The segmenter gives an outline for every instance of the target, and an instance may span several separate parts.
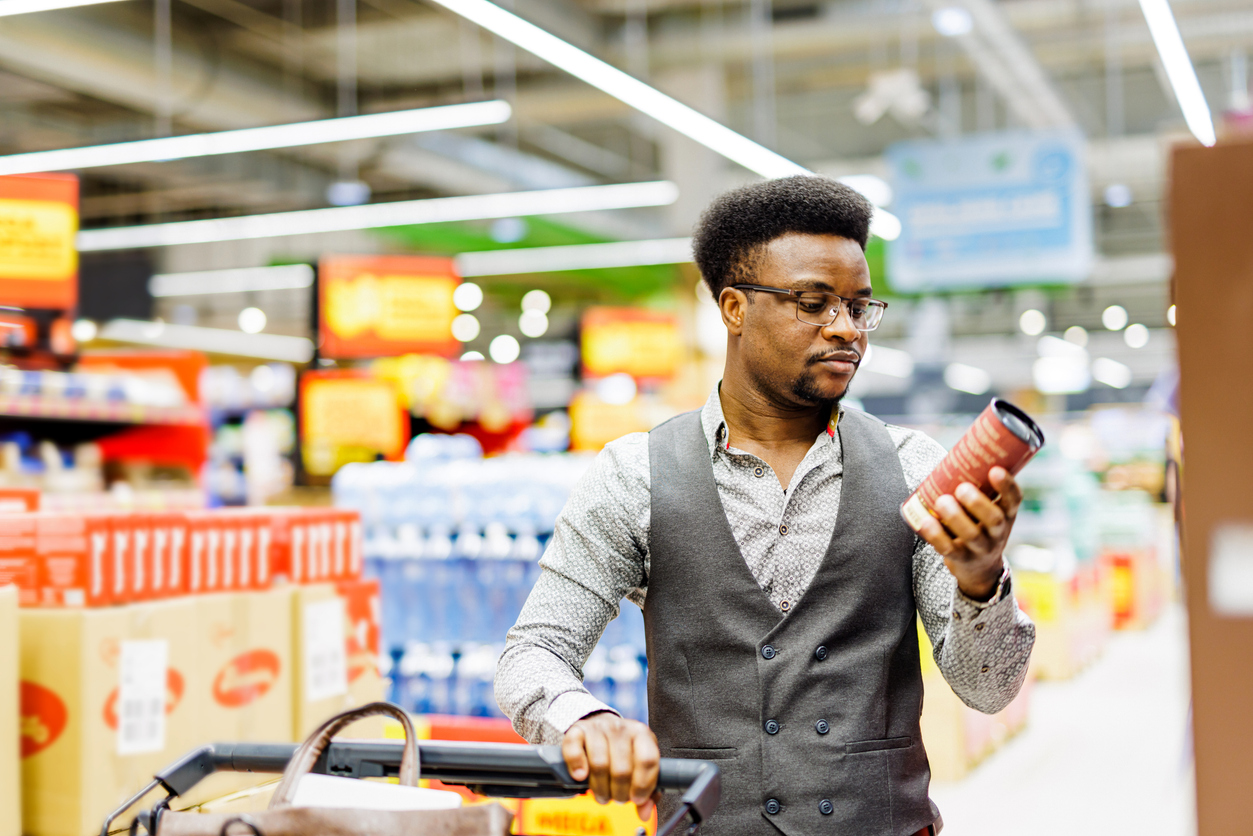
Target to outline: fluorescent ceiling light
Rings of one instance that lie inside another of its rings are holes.
[[[771,178],[810,174],[804,167],[751,140],[658,90],[487,0],[433,0],[438,4],[612,96],[734,162],[764,177]],[[889,240],[899,235],[899,221],[884,210],[876,210],[871,230],[878,235],[881,228],[895,235],[885,236]],[[892,217],[885,224],[881,217]]]
[[[672,238],[612,243],[528,248],[463,253],[456,258],[459,274],[464,277],[507,275],[682,263],[692,261],[691,238]]]
[[[1173,90],[1190,131],[1205,146],[1215,145],[1216,137],[1211,114],[1180,33],[1168,0],[1140,0],[1140,5]]]
[[[0,157],[0,175],[66,170],[246,152],[504,123],[512,116],[508,102],[492,101],[427,108],[209,133],[196,134],[103,145],[25,153]],[[0,0],[1,5],[14,0]]]
[[[200,351],[261,359],[302,363],[312,359],[313,345],[307,338],[269,334],[248,334],[237,330],[178,325],[126,319],[115,319],[104,325],[98,336],[104,340]]]
[[[115,250],[334,232],[339,231],[520,216],[545,215],[669,205],[677,199],[678,188],[669,181],[648,182],[415,200],[288,212],[80,231],[77,238],[79,251]]]
[[[295,264],[267,267],[245,268],[153,275],[149,282],[149,292],[154,297],[163,297],[308,288],[313,285],[314,269],[308,264]]]
[[[0,17],[91,5],[118,1],[116,0],[0,0]]]

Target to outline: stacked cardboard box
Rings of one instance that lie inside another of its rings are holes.
[[[22,825],[13,831],[35,836],[78,836],[97,831],[105,815],[150,781],[153,773],[197,746],[216,741],[269,741],[289,739],[342,708],[383,697],[378,667],[378,583],[360,580],[360,531],[355,514],[327,509],[240,509],[231,511],[84,515],[41,513],[0,516],[0,570],[21,583],[10,591],[16,624],[0,638],[20,638],[20,704],[9,715],[20,718]],[[253,776],[222,775],[205,782],[184,801],[214,797],[254,782]],[[324,577],[335,582],[301,586],[283,582],[295,575],[307,581]],[[0,644],[0,712],[4,706],[4,648]],[[0,792],[4,791],[4,733],[0,729]],[[0,836],[6,836],[4,816],[17,805],[0,805]]]
[[[0,836],[20,836],[22,830],[20,778],[20,717],[18,708],[19,688],[18,597],[16,586],[0,586],[0,800]]]

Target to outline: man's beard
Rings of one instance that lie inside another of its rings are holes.
[[[807,369],[795,380],[792,386],[792,395],[800,401],[824,408],[830,408],[838,404],[847,391],[847,386],[841,394],[833,398],[824,395],[819,392],[813,374]]]

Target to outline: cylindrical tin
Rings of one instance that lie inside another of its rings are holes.
[[[1001,399],[993,399],[970,428],[902,506],[901,512],[906,523],[917,532],[928,516],[936,517],[935,504],[940,496],[953,493],[962,482],[970,482],[990,497],[996,494],[990,483],[989,472],[995,466],[1004,467],[1010,474],[1017,474],[1044,444],[1044,436],[1037,424],[1022,410]]]

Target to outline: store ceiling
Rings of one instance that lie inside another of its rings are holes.
[[[1161,198],[1168,145],[1187,136],[1136,0],[774,0],[513,0],[515,12],[697,107],[806,166],[828,174],[883,173],[882,149],[901,139],[1022,126],[1075,126],[1088,137],[1099,252],[1105,258],[1124,259],[1162,252]],[[432,5],[410,0],[359,0],[355,7],[358,111],[375,112],[498,97],[513,101],[516,119],[505,126],[83,171],[83,225],[92,227],[325,206],[327,186],[355,171],[381,200],[672,177],[694,197],[674,211],[634,211],[591,231],[597,238],[685,234],[706,195],[751,176],[720,160],[685,176],[690,158],[672,133],[617,101]],[[0,19],[0,154],[153,137],[163,100],[154,67],[154,3],[132,1]],[[237,128],[337,115],[338,53],[337,4],[328,0],[179,0],[173,3],[173,96],[168,101],[174,133]],[[1172,5],[1215,118],[1248,92],[1235,78],[1253,42],[1253,8],[1244,0],[1175,0]],[[932,105],[913,123],[888,115],[867,126],[854,118],[854,106],[879,72],[912,67]],[[956,4],[969,11],[971,33],[946,39],[932,25],[932,12]],[[1164,309],[1164,270],[1160,268],[1121,281]],[[1104,206],[1100,195],[1111,182],[1129,185],[1134,201],[1123,209]]]

